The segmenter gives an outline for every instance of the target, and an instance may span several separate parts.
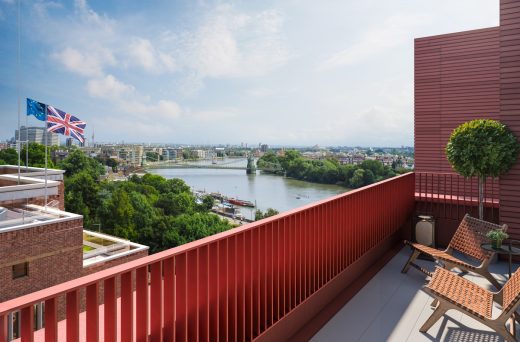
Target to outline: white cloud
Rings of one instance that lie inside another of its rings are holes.
[[[387,50],[403,44],[413,39],[413,28],[424,23],[427,18],[423,15],[395,15],[390,17],[384,22],[376,27],[369,29],[359,37],[359,40],[348,47],[334,54],[322,62],[318,66],[318,70],[325,70],[334,68],[354,65],[364,61],[376,55],[380,55]]]
[[[235,108],[230,107],[230,108],[215,109],[207,110],[197,110],[193,111],[189,110],[186,111],[186,117],[192,118],[198,121],[205,122],[213,124],[220,120],[224,120],[234,118],[238,116],[238,110]]]
[[[261,12],[255,15],[248,15],[237,11],[227,5],[221,5],[205,17],[200,26],[194,31],[186,32],[179,37],[164,35],[171,40],[176,41],[178,48],[174,51],[183,67],[196,73],[199,78],[212,77],[245,77],[262,75],[286,63],[290,59],[290,54],[283,41],[281,31],[283,20],[281,13],[271,10]]]
[[[182,111],[180,106],[175,102],[168,100],[160,100],[155,103],[150,103],[150,99],[145,96],[140,96],[136,91],[135,87],[121,81],[109,74],[105,77],[88,80],[86,88],[90,96],[98,98],[102,98],[108,100],[118,107],[124,113],[128,113],[147,118],[148,116],[159,117],[163,119],[175,119],[179,117]]]
[[[129,55],[133,60],[134,63],[144,68],[145,70],[154,72],[165,71],[169,71],[171,72],[176,70],[176,64],[173,56],[157,50],[150,40],[142,38],[134,38],[129,46]]]
[[[131,95],[135,92],[135,88],[131,85],[126,84],[118,80],[112,75],[109,75],[99,78],[89,80],[86,87],[88,92],[90,96],[94,97],[112,99],[120,99],[125,96]]]
[[[175,119],[179,118],[182,112],[181,107],[175,102],[168,100],[161,100],[156,103],[151,104],[146,102],[133,101],[123,102],[121,104],[121,108],[126,112],[141,115],[141,121],[158,121],[158,119],[168,120]]]
[[[67,70],[83,76],[101,76],[103,73],[103,67],[106,65],[112,65],[115,63],[115,59],[111,51],[105,48],[99,47],[93,47],[89,50],[83,52],[71,47],[68,47],[63,50],[52,54],[52,58],[62,64]]]

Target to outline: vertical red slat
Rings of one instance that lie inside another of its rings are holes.
[[[236,264],[237,260],[236,249],[236,236],[231,236],[227,238],[228,242],[227,264],[228,266],[228,333],[228,338],[233,341],[236,340],[237,321],[236,314],[237,297],[236,274]]]
[[[219,338],[219,295],[220,291],[219,284],[219,278],[220,274],[219,270],[218,247],[218,242],[215,242],[209,245],[209,305],[209,315],[210,319],[209,324],[209,335],[213,338]]]
[[[0,342],[7,342],[8,333],[7,324],[8,319],[7,314],[3,315],[0,315]]]
[[[274,272],[273,267],[273,223],[269,223],[266,227],[266,256],[267,284],[267,325],[269,326],[273,324],[274,320],[274,311],[273,307],[274,302],[273,285]]]
[[[136,334],[136,341],[141,342],[148,341],[148,320],[149,316],[148,303],[149,296],[148,277],[148,266],[144,266],[136,269],[136,316],[135,314],[136,322],[135,326]]]
[[[58,340],[57,323],[58,322],[56,298],[50,298],[45,301],[45,341],[48,342],[55,342]]]
[[[87,342],[97,342],[99,339],[99,285],[97,282],[86,287],[86,338]]]
[[[245,279],[244,264],[245,259],[244,240],[244,232],[236,235],[236,291],[237,295],[236,300],[236,341],[245,341],[245,312],[244,308],[245,304],[244,297],[245,299]]]
[[[129,271],[122,274],[120,278],[121,286],[121,341],[132,341],[134,337],[134,297],[133,280],[132,271]]]
[[[276,281],[275,285],[276,289],[276,320],[278,321],[281,316],[281,306],[283,302],[282,294],[283,290],[282,285],[282,247],[283,241],[281,241],[281,222],[279,219],[276,223],[275,236],[275,257],[276,277]]]
[[[253,263],[252,259],[251,236],[251,230],[245,232],[244,236],[245,262],[245,313],[244,311],[245,319],[245,338],[250,341],[253,340],[254,333],[253,330],[253,322],[252,318],[253,314],[253,293],[252,289],[253,279]]]
[[[21,310],[21,342],[30,342],[34,341],[34,305],[31,304]]]
[[[115,342],[117,339],[117,308],[116,285],[116,277],[112,277],[104,280],[104,308],[105,312],[104,327],[104,341],[109,342]]]
[[[261,313],[261,267],[261,262],[262,258],[261,254],[260,231],[259,229],[255,229],[255,236],[253,249],[254,253],[255,261],[255,269],[255,301],[254,303],[255,309],[254,316],[255,326],[258,336],[262,331],[262,327],[261,322],[262,318]]]
[[[218,277],[219,285],[219,323],[218,327],[219,331],[219,340],[228,340],[228,274],[228,266],[227,259],[228,261],[227,244],[229,240],[225,239],[218,242],[218,263],[219,273]]]
[[[159,342],[163,341],[163,297],[162,262],[158,261],[150,265],[151,272],[150,311],[150,341],[155,342],[155,341]]]
[[[198,330],[199,332],[199,341],[209,341],[210,337],[209,332],[209,266],[209,246],[202,246],[199,250],[198,271],[198,284],[199,312],[198,320],[199,322]]]
[[[163,260],[164,278],[164,294],[163,298],[164,302],[163,309],[164,307],[164,341],[168,341],[170,342],[174,340],[175,334],[174,326],[175,320],[175,297],[174,299],[175,290],[174,260],[173,257]]]
[[[79,341],[79,297],[78,290],[74,290],[66,293],[66,331],[67,341]]]
[[[198,268],[198,249],[187,252],[187,264],[186,268],[187,276],[187,316],[188,336],[187,334],[188,341],[198,341],[199,337],[198,332],[199,306],[198,289],[199,285],[198,276],[199,273]]]
[[[176,320],[175,335],[177,341],[188,341],[187,318],[187,264],[187,257],[185,253],[175,256],[175,274],[176,280],[175,284],[176,290],[175,296],[176,302]]]
[[[261,316],[262,328],[263,330],[267,329],[268,324],[267,321],[267,300],[268,302],[267,293],[267,277],[268,271],[266,253],[266,244],[267,226],[263,224],[263,226],[256,228],[260,230],[260,246],[261,256],[260,260],[261,264],[261,293]]]

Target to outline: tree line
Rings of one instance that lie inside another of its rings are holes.
[[[65,210],[83,215],[85,228],[96,230],[149,246],[151,254],[230,229],[232,224],[209,211],[213,205],[213,198],[207,196],[201,203],[197,202],[188,185],[182,179],[166,179],[158,175],[146,174],[141,177],[134,175],[125,181],[100,181],[100,176],[104,174],[105,168],[99,161],[86,155],[78,149],[73,149],[63,161],[57,165],[49,163],[49,167],[55,167],[65,170]],[[44,145],[30,144],[29,165],[40,167],[44,165],[44,153],[32,153],[31,148],[38,152],[44,151]],[[0,151],[0,163],[18,164],[17,150],[7,149]]]
[[[258,168],[275,169],[279,169],[273,173],[301,180],[318,183],[329,184],[339,184],[351,188],[357,188],[395,176],[407,171],[401,168],[394,168],[383,165],[379,160],[366,160],[357,165],[346,164],[341,166],[337,159],[329,158],[322,160],[311,160],[304,158],[300,152],[295,150],[289,150],[282,156],[278,156],[272,152],[268,152],[257,161]]]

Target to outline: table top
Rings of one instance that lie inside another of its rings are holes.
[[[501,254],[503,254],[520,255],[520,248],[514,247],[506,243],[502,244],[501,248],[497,249],[493,247],[491,243],[483,243],[485,244],[481,244],[481,248],[485,250],[490,251]]]

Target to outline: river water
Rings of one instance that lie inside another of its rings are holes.
[[[348,191],[350,189],[341,186],[311,183],[265,173],[258,171],[254,174],[248,176],[244,170],[202,169],[151,169],[146,172],[160,175],[166,178],[181,178],[194,190],[202,190],[208,192],[219,192],[228,197],[232,197],[256,202],[258,209],[264,211],[268,208],[273,208],[281,212],[295,208]],[[254,209],[242,207],[239,209],[246,218],[254,218]],[[239,165],[246,164],[242,160]]]

